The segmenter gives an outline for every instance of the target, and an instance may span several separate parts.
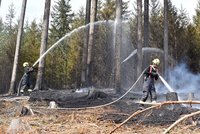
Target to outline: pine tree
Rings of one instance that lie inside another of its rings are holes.
[[[62,37],[67,33],[70,31],[71,31],[71,24],[73,20],[74,14],[71,9],[70,0],[60,0],[53,6],[53,10],[51,14],[52,18],[50,32],[50,38],[52,38],[56,40],[60,39]]]
[[[162,23],[163,17],[161,15],[161,9],[160,4],[158,0],[151,0],[151,5],[152,9],[151,7],[150,18],[150,41],[149,45],[152,47],[162,48],[163,40]]]
[[[194,26],[190,25],[189,24],[188,31],[189,36],[188,40],[190,40],[190,46],[188,50],[188,54],[189,60],[188,58],[188,63],[190,67],[193,72],[198,73],[200,72],[200,63],[199,59],[200,55],[199,50],[200,52],[200,0],[198,0],[198,2],[197,7],[195,11],[196,11],[196,14],[193,19],[194,23]]]
[[[101,20],[115,20],[116,14],[116,4],[115,0],[108,0],[104,2],[101,1],[97,3],[99,3],[98,6],[98,19]],[[129,1],[125,2],[122,2],[122,18],[124,18],[124,19],[128,17],[129,17],[130,10],[129,12],[128,7]]]
[[[15,12],[15,8],[12,2],[10,6],[9,4],[8,14],[6,14],[6,22],[4,23],[2,44],[1,45],[3,52],[2,51],[3,56],[0,62],[2,63],[0,63],[2,66],[1,70],[2,74],[1,77],[3,78],[2,81],[3,85],[1,86],[2,90],[4,93],[8,91],[5,91],[9,89],[9,88],[11,76],[12,70],[12,66],[15,50],[15,46],[17,34],[17,29],[18,27],[15,23],[14,25]],[[7,73],[4,73],[5,72]]]

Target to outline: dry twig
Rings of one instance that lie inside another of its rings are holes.
[[[143,110],[139,110],[134,113],[130,116],[123,122],[113,129],[110,133],[111,134],[117,129],[120,127],[133,117],[137,115],[142,113],[151,109],[153,109],[159,106],[160,105],[154,105],[156,106],[152,106],[147,108]]]
[[[190,114],[188,114],[182,117],[175,122],[169,127],[165,130],[163,134],[166,134],[167,133],[174,127],[179,123],[184,120],[190,118],[188,117],[192,117],[192,116],[200,114],[200,111],[195,112]]]
[[[145,109],[141,110],[135,112],[130,116],[123,122],[113,129],[110,133],[111,134],[120,127],[132,118],[142,113],[155,108],[161,107],[162,105],[177,104],[200,104],[200,101],[165,101],[167,102],[157,103],[143,103],[141,104],[154,105],[152,106],[151,106]],[[200,111],[198,111],[199,113],[197,114],[200,114]],[[196,115],[195,113],[194,115]],[[189,117],[191,117],[190,115]]]

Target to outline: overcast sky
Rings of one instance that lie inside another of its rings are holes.
[[[39,21],[42,19],[44,7],[45,0],[27,0],[26,16],[25,20],[29,20],[29,22],[35,19],[38,21]],[[16,14],[15,14],[18,19],[21,11],[22,0],[2,0],[1,6],[0,9],[0,17],[2,17],[4,21],[5,19],[6,14],[8,14],[8,9],[9,5],[13,2],[13,3],[15,7]],[[173,4],[175,4],[177,8],[181,9],[179,8],[182,6],[189,14],[190,17],[191,19],[194,14],[195,16],[195,10],[197,6],[197,0],[171,0]],[[71,0],[70,2],[72,6],[72,10],[75,11],[77,11],[81,6],[85,7],[85,4],[86,0]],[[130,10],[133,6],[133,3],[137,0],[130,0]],[[52,0],[51,6],[52,5],[54,4],[56,0]],[[161,1],[162,4],[163,2],[163,0],[159,0]]]

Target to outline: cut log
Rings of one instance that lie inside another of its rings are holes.
[[[78,91],[70,90],[46,90],[40,91],[40,90],[32,92],[30,95],[30,101],[46,101],[48,105],[51,101],[54,101],[57,105],[63,107],[78,107],[84,105],[84,106],[89,105],[96,102],[93,100],[97,100],[101,98],[107,98],[108,95],[106,93],[99,91],[93,90],[95,89],[92,89],[88,90],[76,90]],[[92,100],[94,101],[91,101]]]
[[[89,92],[75,92],[71,90],[36,90],[38,91],[33,91],[30,95],[30,99],[28,100],[35,101],[48,101],[63,102],[68,101],[79,98],[86,98],[88,96]]]

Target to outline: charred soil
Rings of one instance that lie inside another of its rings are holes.
[[[112,130],[126,119],[133,113],[139,110],[138,105],[135,101],[135,97],[126,97],[109,106],[95,108],[75,109],[81,107],[90,107],[104,104],[113,101],[120,96],[109,94],[107,95],[99,96],[82,98],[69,100],[65,100],[65,103],[61,102],[57,102],[58,106],[63,108],[61,109],[49,109],[49,100],[34,100],[30,101],[30,98],[25,96],[21,97],[5,97],[1,98],[0,103],[0,132],[1,134],[14,132],[22,134],[27,134],[31,133],[38,134],[109,134]],[[157,109],[150,110],[139,115],[131,119],[114,132],[114,134],[160,134],[164,132],[170,125],[182,116],[198,110],[192,108],[184,107],[180,105],[167,105],[169,106],[164,106]],[[170,134],[200,134],[199,115],[194,117],[186,120],[178,125],[170,131]],[[34,115],[29,114],[25,115],[22,115],[22,106],[29,106],[30,109],[33,110]],[[76,108],[74,109],[67,109],[69,108]]]

